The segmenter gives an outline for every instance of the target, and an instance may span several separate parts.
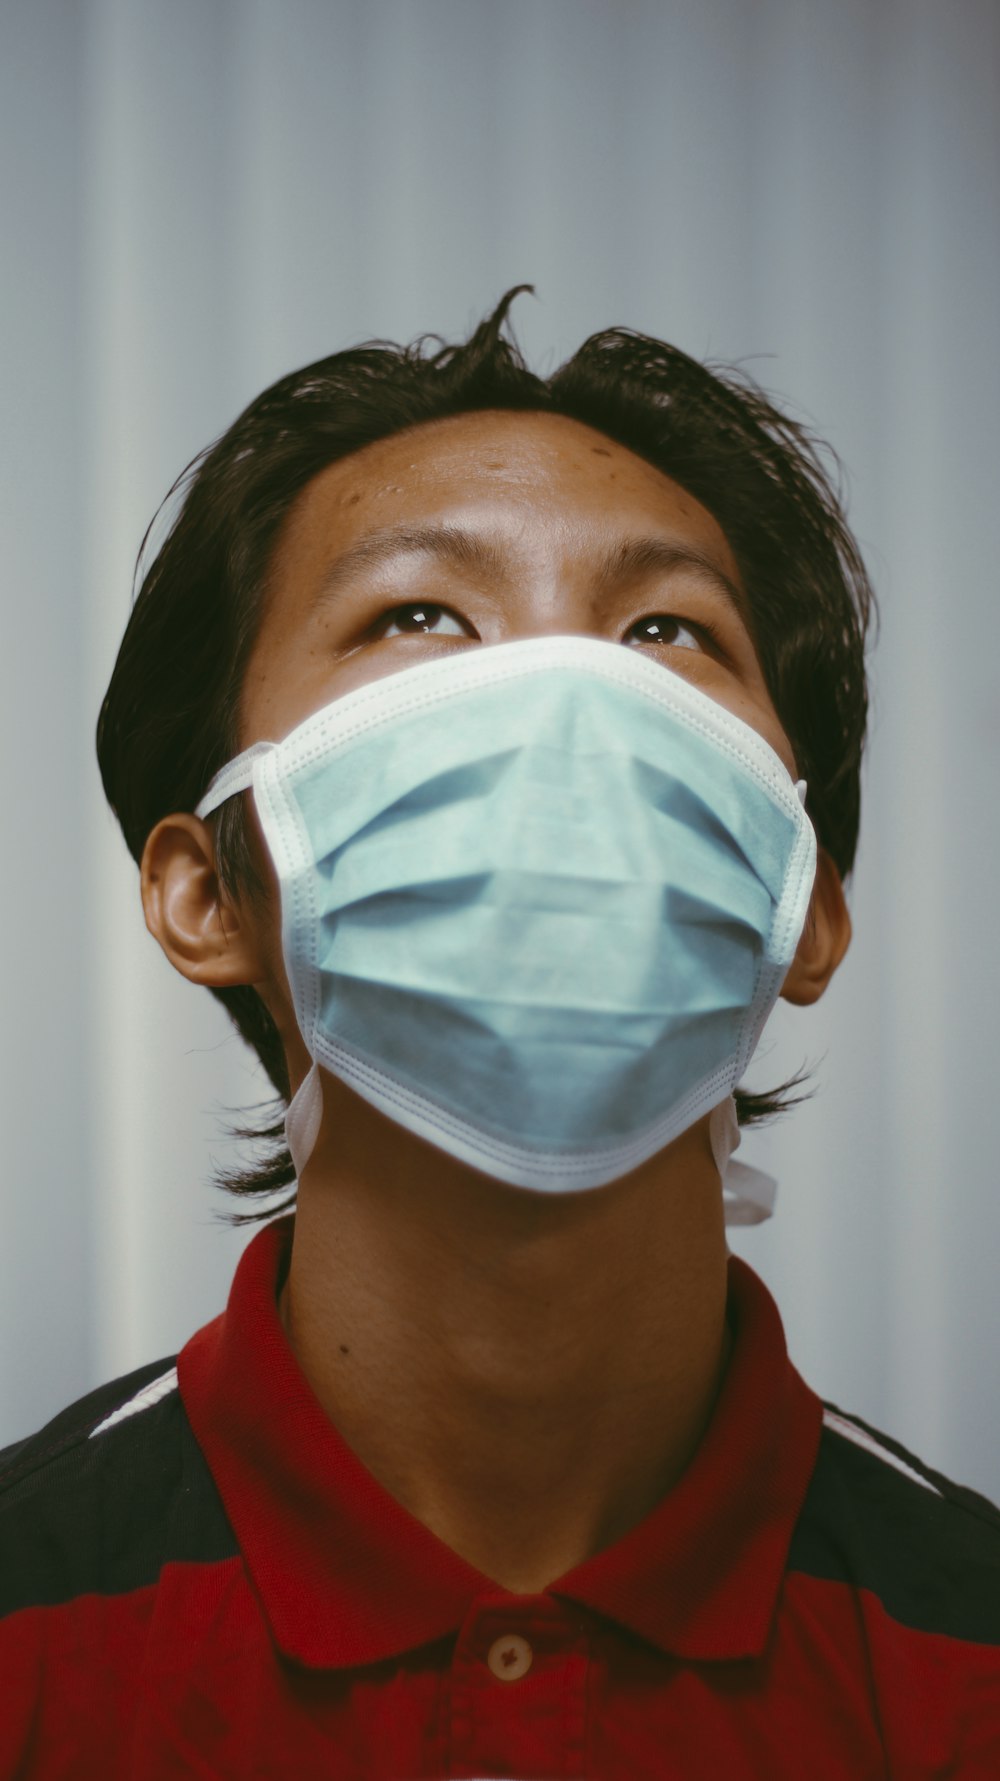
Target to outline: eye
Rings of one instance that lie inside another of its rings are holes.
[[[411,602],[394,608],[380,620],[375,633],[382,638],[397,636],[422,634],[447,635],[471,635],[469,627],[452,612],[443,606],[427,602]]]
[[[654,645],[686,648],[703,649],[703,642],[698,633],[701,629],[686,625],[670,614],[653,614],[643,618],[631,626],[624,641],[641,645]]]

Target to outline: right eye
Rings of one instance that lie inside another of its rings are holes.
[[[451,611],[443,606],[427,602],[412,602],[398,606],[386,614],[376,628],[376,635],[382,638],[397,636],[426,634],[443,635],[470,635],[470,628]]]

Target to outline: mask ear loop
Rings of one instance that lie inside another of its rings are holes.
[[[301,1178],[302,1173],[316,1145],[321,1124],[323,1107],[321,1084],[317,1065],[313,1063],[288,1106],[284,1122],[286,1140],[297,1178]]]
[[[734,1096],[730,1096],[711,1111],[709,1131],[713,1155],[722,1183],[725,1225],[750,1225],[762,1222],[772,1215],[777,1189],[777,1180],[763,1171],[733,1160],[733,1153],[740,1144],[741,1138]]]

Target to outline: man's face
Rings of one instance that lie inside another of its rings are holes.
[[[602,434],[562,416],[490,411],[428,423],[358,452],[319,473],[295,501],[275,551],[261,625],[245,678],[239,718],[239,747],[282,738],[313,712],[356,687],[442,653],[546,635],[583,634],[641,650],[687,679],[758,732],[796,777],[794,756],[763,679],[736,562],[720,526],[702,505],[666,476]],[[262,899],[220,898],[210,830],[188,813],[165,817],[148,838],[141,869],[147,922],[176,968],[192,980],[219,988],[252,983],[277,1023],[295,1089],[310,1065],[297,1025],[281,952],[278,886],[254,809],[247,806],[250,835],[268,894]],[[849,941],[850,925],[837,870],[821,848],[811,910],[781,995],[805,1004],[821,996]]]
[[[795,776],[795,760],[764,682],[749,628],[749,615],[735,560],[720,526],[701,504],[661,472],[602,434],[562,416],[489,410],[429,423],[361,450],[318,474],[294,504],[277,547],[262,623],[245,678],[240,714],[240,748],[260,739],[279,740],[308,715],[352,688],[445,652],[543,635],[580,633],[637,648],[682,675],[761,734]]]

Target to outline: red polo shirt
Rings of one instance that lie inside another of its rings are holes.
[[[399,1506],[365,1469],[325,1416],[291,1353],[276,1311],[292,1227],[289,1219],[262,1229],[240,1260],[226,1312],[191,1339],[179,1357],[101,1389],[0,1459],[0,1778],[328,1777],[330,1781],[415,1781],[419,1778],[640,1781],[642,1777],[864,1781],[868,1777],[1000,1777],[1000,1513],[856,1420],[822,1404],[789,1363],[779,1313],[763,1284],[739,1258],[728,1263],[733,1351],[714,1415],[688,1471],[655,1511],[622,1540],[530,1597],[511,1595],[474,1570]]]

